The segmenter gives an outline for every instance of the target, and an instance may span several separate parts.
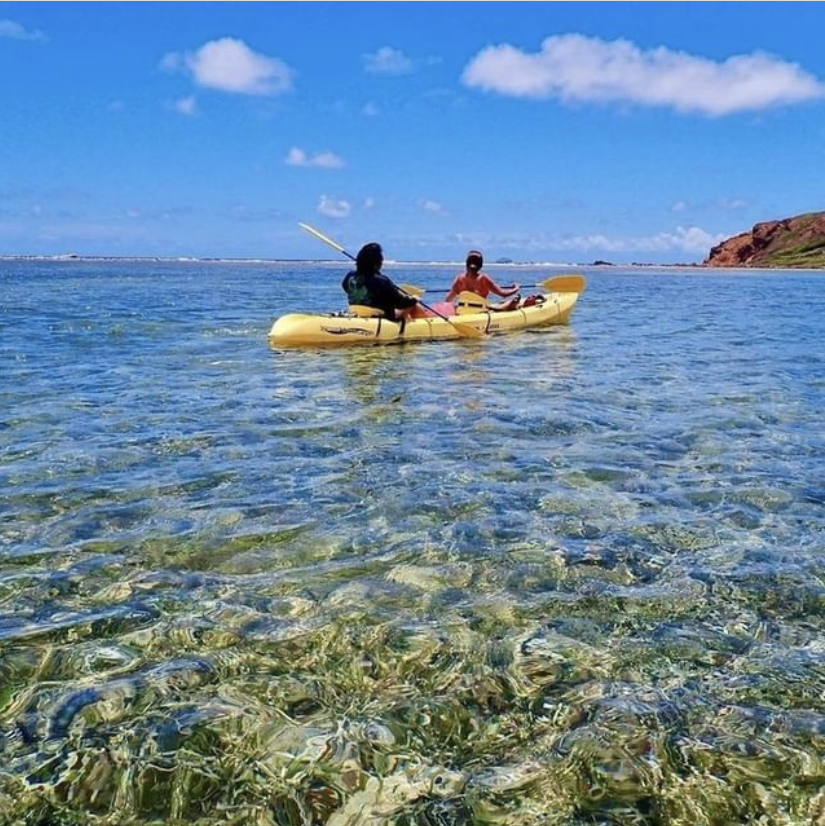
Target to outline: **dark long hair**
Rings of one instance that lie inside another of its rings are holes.
[[[360,273],[371,273],[379,271],[383,263],[383,252],[379,243],[372,242],[363,246],[359,251],[356,257],[356,270]]]

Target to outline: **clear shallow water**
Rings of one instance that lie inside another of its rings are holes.
[[[331,351],[277,351],[265,344],[273,318],[287,311],[340,309],[342,265],[306,263],[0,262],[0,823],[87,823],[390,824],[646,824],[813,823],[825,813],[824,537],[825,277],[818,274],[593,270],[569,326],[484,340]],[[396,281],[447,287],[452,267],[390,267]],[[516,268],[521,283],[546,278],[553,270]]]

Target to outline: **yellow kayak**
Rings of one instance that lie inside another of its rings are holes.
[[[300,347],[399,344],[410,342],[447,340],[507,333],[567,323],[583,286],[576,291],[550,292],[531,297],[536,303],[506,311],[487,310],[468,312],[450,316],[434,315],[402,321],[393,321],[386,318],[362,317],[352,312],[328,315],[291,313],[278,318],[273,324],[268,335],[269,344],[276,347]]]

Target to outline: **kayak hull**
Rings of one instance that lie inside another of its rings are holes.
[[[447,320],[435,315],[407,320],[403,324],[384,318],[362,318],[345,314],[333,315],[291,313],[278,318],[273,324],[268,335],[269,345],[276,347],[295,347],[358,346],[458,339],[467,336],[459,329],[466,325],[486,334],[495,335],[568,323],[571,314],[578,298],[578,292],[554,292],[545,294],[543,303],[505,312],[488,311],[452,316]]]

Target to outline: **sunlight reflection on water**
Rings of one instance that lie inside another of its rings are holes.
[[[823,808],[825,738],[823,616],[823,352],[815,346],[825,319],[825,282],[811,274],[593,271],[569,326],[474,342],[327,351],[272,351],[264,341],[272,317],[292,309],[337,309],[340,268],[324,264],[27,263],[2,274],[0,352],[7,369],[0,392],[0,485],[0,822],[82,822],[90,814],[123,822],[354,823],[547,823],[815,822]],[[443,268],[421,268],[412,280],[427,286],[446,282]]]

